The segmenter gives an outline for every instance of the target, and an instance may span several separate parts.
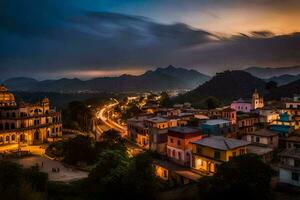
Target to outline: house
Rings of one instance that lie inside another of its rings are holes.
[[[207,175],[211,175],[217,171],[219,165],[230,160],[233,157],[245,154],[247,153],[247,145],[251,143],[243,140],[232,139],[230,138],[226,138],[222,136],[210,136],[212,137],[207,137],[192,143],[192,169],[193,169],[199,172]]]
[[[209,118],[214,119],[225,119],[229,121],[233,124],[236,124],[236,116],[237,118],[236,110],[231,108],[232,107],[225,107],[221,108],[211,109],[204,112],[203,111],[201,112],[209,117]]]
[[[287,149],[282,152],[279,154],[280,158],[279,175],[279,180],[281,183],[285,183],[300,187],[300,175],[299,177],[300,169],[300,149],[296,148],[290,148],[292,149]]]
[[[186,166],[190,166],[191,160],[191,154],[192,146],[191,142],[193,142],[202,139],[204,136],[200,130],[198,129],[186,127],[173,127],[168,130],[167,152],[167,156],[173,161],[181,165]]]
[[[145,117],[135,117],[137,118],[132,118],[127,121],[127,128],[128,136],[129,140],[135,143],[141,147],[147,149],[149,149],[149,128],[146,127],[144,123]]]
[[[175,119],[170,119],[159,117],[151,117],[153,118],[146,119],[144,123],[145,123],[146,128],[148,128],[149,132],[149,149],[157,152],[164,155],[166,154],[166,150],[167,138],[168,128],[175,127],[178,125],[177,120]]]
[[[156,176],[160,178],[163,182],[168,183],[169,186],[179,185],[183,185],[191,183],[196,182],[201,178],[201,175],[192,171],[191,169],[180,166],[171,162],[169,162],[165,160],[159,160],[157,159],[153,161],[153,163],[154,167]]]
[[[256,154],[262,161],[268,163],[266,162],[271,162],[273,158],[274,149],[269,147],[256,145],[257,144],[251,144],[247,146],[247,153],[249,153]]]
[[[270,128],[271,131],[277,132],[282,136],[288,137],[295,129],[296,123],[294,119],[293,121],[292,115],[291,115],[287,112],[283,112],[285,113],[280,114],[280,118],[279,119],[272,122],[269,128]]]
[[[272,109],[262,109],[260,110],[259,111],[259,121],[260,123],[269,124],[273,122],[274,121],[279,119],[279,112],[275,111]]]
[[[236,130],[234,126],[232,126],[231,122],[227,120],[221,119],[209,119],[202,123],[201,123],[200,127],[203,133],[203,134],[212,135],[229,135],[234,135]]]
[[[294,134],[287,137],[283,137],[279,139],[281,140],[278,142],[280,142],[279,146],[286,149],[296,148],[300,148],[300,135],[298,134]]]
[[[244,137],[245,140],[252,143],[252,144],[256,144],[265,146],[273,148],[273,149],[278,148],[278,134],[268,129],[262,129],[246,134]]]
[[[255,113],[245,113],[243,114],[238,114],[237,119],[238,133],[239,137],[243,137],[245,135],[249,133],[251,133],[255,131],[257,127],[256,126],[259,122],[259,115]]]

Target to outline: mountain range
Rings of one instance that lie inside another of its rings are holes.
[[[300,79],[300,74],[296,75],[284,74],[286,75],[276,76],[272,77],[268,79],[265,79],[266,82],[273,81],[277,83],[279,87],[280,86],[285,85]]]
[[[16,91],[45,92],[69,92],[86,91],[109,92],[127,92],[131,91],[135,92],[142,91],[158,91],[178,89],[193,89],[202,84],[210,79],[210,77],[195,70],[187,70],[189,69],[175,67],[171,65],[165,68],[158,68],[155,70],[150,70],[141,75],[137,76],[129,75],[125,74],[118,77],[102,77],[89,80],[81,80],[77,78],[71,79],[64,78],[56,80],[48,80],[40,81],[30,78],[21,77],[8,79],[2,83],[11,90]]]
[[[279,67],[275,68],[267,67],[250,67],[244,70],[245,71],[259,78],[264,79],[268,79],[275,76],[290,75],[295,75],[300,74],[300,66],[291,66],[289,67]]]

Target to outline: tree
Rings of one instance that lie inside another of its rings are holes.
[[[162,92],[161,95],[160,105],[161,107],[165,107],[169,108],[173,106],[174,104],[167,93],[166,92]]]
[[[65,143],[64,152],[64,160],[62,160],[68,164],[76,165],[79,162],[86,162],[87,164],[91,164],[95,161],[97,157],[97,153],[95,148],[90,137],[86,136],[75,136],[77,137],[71,139],[67,142]]]
[[[216,97],[211,97],[213,96],[209,97],[208,97],[205,102],[207,108],[209,109],[213,109],[218,107],[222,104],[221,103]]]
[[[126,190],[131,191],[131,192],[127,194],[128,199],[129,198],[136,199],[154,199],[155,192],[157,189],[158,182],[153,165],[152,164],[152,158],[148,152],[140,154],[132,158],[130,163],[127,176],[124,179],[124,185],[128,187]]]
[[[119,150],[126,151],[125,140],[125,139],[121,137],[120,133],[114,130],[108,130],[101,135],[100,140],[100,142],[96,145],[103,149],[115,149]]]
[[[78,101],[72,101],[74,102],[70,102],[66,110],[63,111],[63,116],[62,114],[64,126],[69,128],[76,129],[84,131],[88,131],[92,129],[92,119],[93,115],[92,112],[84,102]]]
[[[96,196],[100,197],[104,199],[112,199],[115,197],[121,196],[125,192],[123,182],[123,177],[127,175],[128,170],[129,160],[127,153],[120,150],[105,150],[100,154],[98,162],[95,168],[90,172],[87,183],[87,192],[91,194],[92,196]]]
[[[220,166],[217,173],[212,177],[202,178],[199,183],[199,192],[203,199],[209,198],[212,199],[220,198],[221,197],[227,199],[227,198],[234,199],[270,199],[270,182],[272,174],[272,170],[268,165],[261,161],[259,157],[253,154],[247,154],[241,156],[235,157],[230,161],[225,163]]]
[[[46,199],[46,193],[48,176],[45,173],[39,172],[38,168],[34,167],[29,169],[25,169],[21,166],[15,163],[10,162],[6,161],[0,161],[0,187],[1,199],[9,199],[32,200],[41,200]]]

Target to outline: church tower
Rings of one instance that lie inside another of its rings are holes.
[[[259,108],[263,108],[264,106],[264,101],[263,97],[260,96],[256,89],[255,90],[252,96],[252,107],[254,110]]]

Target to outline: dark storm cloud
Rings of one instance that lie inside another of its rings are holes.
[[[254,65],[284,65],[300,63],[300,45],[299,34],[276,36],[265,30],[252,32],[229,38],[221,38],[203,30],[195,29],[183,23],[163,24],[156,22],[144,17],[104,12],[92,12],[75,8],[66,1],[62,2],[57,0],[48,1],[32,0],[5,0],[1,2],[0,23],[0,69],[1,79],[14,76],[30,76],[44,78],[61,74],[67,76],[69,72],[91,70],[111,70],[137,68],[146,68],[162,66],[172,64],[196,68],[200,71],[211,73],[230,68]]]

